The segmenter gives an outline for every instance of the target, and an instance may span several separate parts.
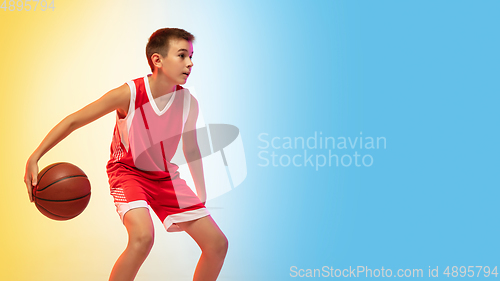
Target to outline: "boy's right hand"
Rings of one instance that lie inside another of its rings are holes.
[[[37,185],[38,167],[37,161],[32,161],[34,160],[29,159],[26,165],[26,169],[25,174],[24,181],[27,187],[28,192],[29,196],[30,202],[33,202],[33,188]]]
[[[65,118],[54,127],[47,135],[30,157],[27,162],[24,180],[28,191],[30,202],[34,202],[32,193],[34,188],[37,184],[38,166],[37,162],[45,153],[75,130],[115,110],[127,114],[129,105],[131,92],[129,87],[126,83],[121,86],[108,92],[104,96]]]

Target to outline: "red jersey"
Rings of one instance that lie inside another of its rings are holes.
[[[126,118],[119,118],[117,114],[113,138],[111,145],[111,154],[107,166],[108,174],[118,165],[124,166],[134,173],[138,172],[145,177],[154,180],[170,179],[178,175],[178,166],[170,162],[178,148],[181,137],[189,111],[191,96],[190,92],[178,84],[174,92],[154,99],[149,86],[148,75],[128,82],[131,92],[130,103]]]

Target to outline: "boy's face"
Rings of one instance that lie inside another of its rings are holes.
[[[159,58],[161,62],[161,67],[157,70],[163,73],[171,82],[177,85],[181,84],[185,84],[188,77],[191,71],[193,65],[192,58],[193,52],[193,48],[192,43],[186,40],[182,39],[175,39],[170,41],[168,53],[166,57],[159,55]]]

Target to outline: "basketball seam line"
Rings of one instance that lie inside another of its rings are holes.
[[[59,164],[64,164],[64,162],[60,162],[62,163],[57,163],[55,164],[42,174],[38,180],[38,182],[40,182],[44,175],[49,171],[56,166],[61,165]]]
[[[86,197],[90,195],[91,195],[90,191],[89,193],[83,196],[77,198],[65,200],[54,200],[46,199],[34,196],[37,198],[37,199],[45,201],[56,202],[68,202],[81,199]]]
[[[87,176],[85,175],[76,175],[72,176],[68,176],[60,179],[48,185],[42,189],[37,189],[37,192],[42,191],[46,189],[52,185],[53,185],[63,180],[71,178],[79,177],[83,177],[87,178]]]

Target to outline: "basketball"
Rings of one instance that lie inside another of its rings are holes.
[[[84,211],[89,202],[91,193],[90,183],[86,175],[81,169],[74,165],[69,163],[62,162],[52,164],[44,168],[38,175],[38,184],[33,190],[33,197],[35,205],[42,214],[51,219],[58,220],[68,220],[74,218]]]

